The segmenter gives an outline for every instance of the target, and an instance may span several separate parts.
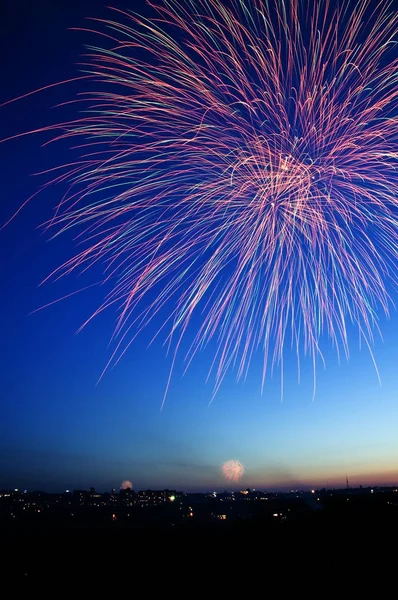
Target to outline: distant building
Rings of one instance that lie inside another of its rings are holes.
[[[170,502],[173,502],[180,495],[174,490],[145,490],[137,493],[136,497],[137,503],[143,506],[156,506]]]
[[[86,491],[88,490],[74,490],[72,495],[73,497],[74,502],[79,505],[83,505],[87,504],[89,497],[89,492]]]
[[[120,503],[125,506],[132,506],[136,503],[137,499],[137,496],[134,491],[130,488],[120,489]]]

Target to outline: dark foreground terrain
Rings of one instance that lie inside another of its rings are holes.
[[[196,511],[191,518],[178,520],[163,512],[161,518],[156,518],[156,511],[147,519],[139,517],[143,512],[120,513],[117,518],[107,512],[99,514],[89,510],[76,514],[74,520],[58,513],[10,519],[9,515],[3,515],[1,526],[1,545],[4,552],[1,560],[2,586],[11,584],[15,590],[36,589],[37,584],[46,596],[52,590],[62,591],[66,585],[78,590],[83,586],[97,590],[104,584],[112,586],[109,590],[119,593],[134,591],[149,598],[160,592],[168,598],[170,594],[198,595],[200,589],[211,598],[216,594],[232,592],[233,599],[245,591],[245,587],[262,581],[265,589],[272,582],[282,586],[306,581],[316,586],[327,586],[337,580],[356,577],[361,584],[372,574],[384,581],[386,574],[395,574],[397,565],[396,543],[398,528],[398,493],[347,497],[343,495],[322,498],[322,509],[295,510],[296,504],[283,501],[282,515],[268,510],[251,513],[252,517],[210,521]],[[107,596],[108,586],[101,591]]]

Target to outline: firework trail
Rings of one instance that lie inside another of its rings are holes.
[[[389,2],[374,4],[369,0],[333,2],[326,0],[168,0],[154,7],[157,17],[151,20],[115,9],[115,20],[92,20],[103,45],[89,47],[84,62],[85,80],[101,84],[86,95],[87,107],[84,117],[57,126],[56,138],[70,139],[81,147],[81,160],[66,166],[50,181],[71,184],[48,225],[59,233],[76,228],[83,249],[51,275],[58,277],[100,262],[106,265],[104,279],[113,282],[112,290],[92,317],[110,307],[121,310],[113,339],[115,345],[108,366],[117,362],[135,338],[154,316],[169,311],[157,334],[163,334],[175,360],[195,319],[195,330],[189,350],[182,355],[188,367],[197,352],[214,340],[216,348],[210,374],[214,377],[214,394],[230,368],[244,378],[255,351],[263,353],[263,381],[276,364],[283,370],[283,350],[293,346],[300,367],[300,355],[311,355],[314,365],[322,355],[320,343],[327,336],[339,354],[349,354],[348,325],[353,323],[370,348],[379,310],[389,312],[388,286],[396,281],[398,180],[397,57],[395,39],[398,19]]]
[[[223,474],[226,480],[237,483],[242,478],[244,471],[244,467],[239,461],[235,460],[229,460],[223,464],[222,469]]]

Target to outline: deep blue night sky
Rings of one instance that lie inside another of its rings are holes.
[[[40,282],[58,265],[71,255],[72,237],[68,234],[51,241],[40,229],[63,190],[54,188],[34,199],[0,235],[1,253],[1,313],[0,487],[55,489],[95,486],[100,490],[118,486],[123,479],[132,479],[135,488],[164,487],[192,490],[225,489],[219,467],[224,461],[235,457],[246,466],[241,485],[266,489],[334,485],[343,485],[347,473],[351,484],[398,482],[398,344],[398,314],[392,310],[390,321],[379,319],[384,339],[375,338],[374,352],[382,380],[381,388],[367,348],[360,349],[352,331],[350,362],[339,364],[331,347],[326,354],[326,370],[319,365],[316,398],[312,401],[312,361],[304,362],[302,382],[298,386],[295,357],[286,360],[284,396],[281,402],[279,375],[268,381],[261,396],[261,359],[254,363],[245,382],[237,383],[233,373],[228,376],[210,407],[212,384],[205,384],[212,349],[199,355],[184,378],[177,368],[164,409],[160,408],[171,363],[160,340],[147,349],[152,330],[140,337],[118,365],[95,385],[109,357],[108,342],[115,324],[115,315],[110,309],[76,336],[75,332],[100,303],[104,295],[97,286],[32,315],[31,311],[75,290],[98,281],[99,270],[39,287]],[[84,24],[84,15],[104,16],[107,12],[100,1],[4,1],[0,19],[5,21],[2,53],[2,81],[0,103],[44,85],[76,76],[78,56],[86,39],[83,33],[67,30]],[[40,148],[47,135],[20,138],[0,146],[2,223],[46,180],[30,174],[68,160],[66,144]],[[74,116],[76,108],[49,108],[79,91],[76,83],[27,98],[0,109],[1,138]],[[134,10],[146,10],[141,0],[134,3]]]

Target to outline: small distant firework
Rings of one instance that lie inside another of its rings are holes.
[[[229,481],[234,482],[239,482],[243,475],[244,471],[244,467],[239,461],[235,460],[229,460],[223,464],[222,469],[223,474],[225,478]]]
[[[132,489],[133,487],[133,486],[132,482],[128,480],[124,480],[121,485],[121,489],[123,490]]]

